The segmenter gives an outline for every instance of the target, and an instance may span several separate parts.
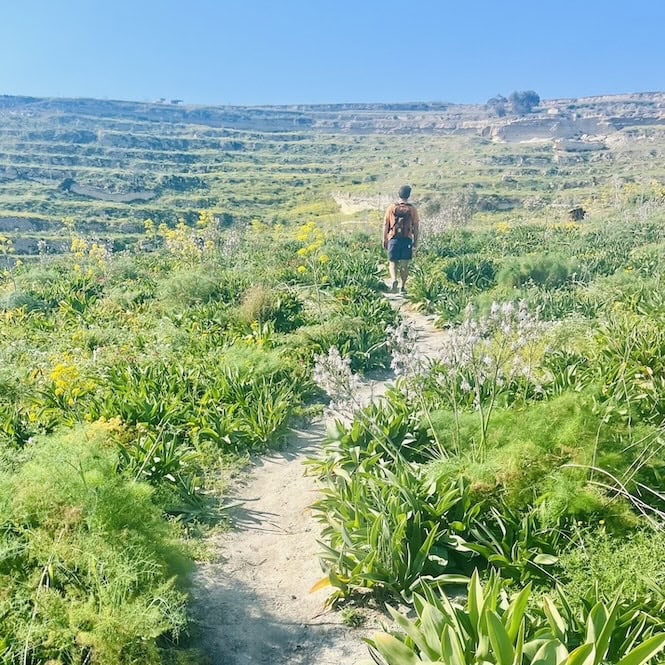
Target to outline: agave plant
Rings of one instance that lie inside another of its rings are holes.
[[[599,665],[608,661],[620,665],[642,665],[665,648],[665,633],[660,633],[640,641],[637,635],[610,651],[618,625],[619,611],[616,599],[609,607],[599,601],[585,616],[586,630],[581,640],[568,631],[568,626],[552,602],[546,599],[543,606],[544,622],[529,616],[526,611],[531,589],[530,583],[509,602],[506,596],[503,581],[496,575],[492,574],[483,589],[476,571],[468,584],[468,594],[465,606],[456,605],[444,595],[438,597],[430,590],[425,589],[425,596],[414,595],[416,619],[409,619],[393,609],[389,610],[402,632],[393,634],[385,632],[377,633],[369,642],[372,659],[356,665],[420,665]]]

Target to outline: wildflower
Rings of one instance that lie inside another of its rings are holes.
[[[307,269],[305,265],[299,265],[297,268],[297,272],[303,274],[301,273],[305,273],[307,270]]]
[[[395,327],[388,327],[386,331],[387,335],[387,342],[392,354],[391,367],[397,376],[416,376],[423,372],[425,365],[423,356],[417,350],[417,340],[418,336],[415,327],[410,323],[404,321]]]
[[[353,373],[350,366],[350,360],[347,356],[343,358],[336,347],[330,347],[327,355],[317,354],[314,359],[315,363],[312,377],[314,381],[331,399],[330,409],[340,415],[351,417],[356,410],[361,406],[358,397],[360,382],[358,376]]]
[[[328,255],[324,254],[321,254],[319,257],[319,262],[323,264],[327,263],[329,260],[329,259]]]

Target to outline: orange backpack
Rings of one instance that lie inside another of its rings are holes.
[[[395,204],[394,215],[394,222],[391,228],[391,238],[410,238],[412,234],[412,210],[410,204],[400,202]]]

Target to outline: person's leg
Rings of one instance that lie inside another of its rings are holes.
[[[394,291],[397,287],[398,281],[398,262],[390,259],[389,264],[389,271],[390,275],[391,287]]]
[[[409,260],[403,260],[399,262],[399,269],[402,286],[403,290],[405,288],[408,277],[409,265]]]

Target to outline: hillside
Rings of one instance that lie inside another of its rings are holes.
[[[226,222],[305,220],[312,218],[335,219],[380,207],[401,180],[410,180],[430,215],[450,206],[450,200],[471,202],[471,213],[501,213],[552,206],[562,208],[592,197],[614,177],[626,183],[660,176],[665,136],[665,93],[634,94],[543,101],[530,115],[497,117],[488,106],[435,103],[391,104],[356,104],[274,107],[200,107],[171,103],[144,103],[86,99],[48,99],[2,96],[0,104],[0,231],[11,237],[18,254],[35,254],[41,238],[52,252],[63,251],[63,218],[72,219],[79,231],[97,236],[121,248],[137,239],[147,218],[173,227],[179,218],[193,224],[200,209],[209,210]]]

